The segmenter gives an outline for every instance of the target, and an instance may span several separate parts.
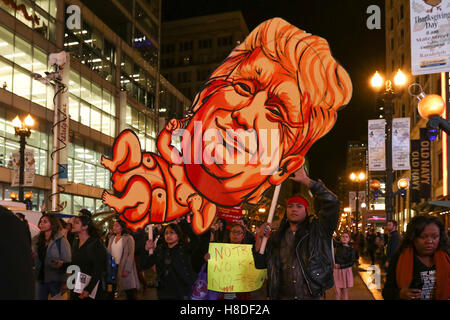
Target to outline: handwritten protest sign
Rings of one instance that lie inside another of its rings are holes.
[[[209,250],[210,258],[208,262],[208,289],[220,292],[249,292],[257,290],[261,287],[266,276],[266,269],[256,269],[254,265],[252,250],[252,245],[214,243],[210,243]]]

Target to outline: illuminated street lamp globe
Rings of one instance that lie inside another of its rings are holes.
[[[401,189],[408,189],[409,187],[409,180],[405,178],[402,178],[401,180],[400,178],[397,184],[398,188]]]
[[[370,182],[370,189],[374,191],[380,189],[381,185],[380,181],[375,179]]]
[[[445,104],[441,96],[436,94],[429,94],[420,100],[418,104],[418,111],[421,117],[428,120],[429,119],[433,116],[441,116],[445,110]]]

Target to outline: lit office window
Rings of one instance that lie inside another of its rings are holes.
[[[14,94],[18,95],[27,99],[30,99],[31,89],[31,79],[28,73],[23,72],[21,68],[17,66],[14,67],[13,92]]]
[[[4,142],[5,144],[5,139],[2,137],[0,137],[0,166],[5,167],[6,165],[6,160],[5,147]]]
[[[16,36],[15,39],[15,45],[14,54],[11,56],[6,56],[4,57],[8,59],[11,60],[16,64],[27,70],[31,70],[32,62],[32,48],[30,43]]]
[[[0,60],[0,87],[6,90],[12,91],[12,86],[13,68],[11,64],[10,63],[6,63]],[[1,49],[1,43],[0,45],[0,51]]]
[[[70,96],[69,97],[69,114],[72,120],[79,122],[79,106],[80,104],[78,99],[75,99]]]
[[[101,127],[101,132],[109,136],[114,136],[114,132],[111,131],[111,125],[113,121],[113,119],[109,116],[105,114],[102,114]]]
[[[60,203],[64,203],[65,205],[64,210],[63,208],[62,213],[72,214],[72,196],[67,194],[60,194]]]
[[[76,97],[80,97],[81,90],[80,85],[80,75],[72,70],[70,72],[69,89],[70,93],[76,96]]]
[[[81,102],[80,111],[80,122],[85,125],[88,126],[90,125],[90,109],[91,109],[89,105],[83,102]]]
[[[74,168],[73,173],[74,171],[74,176],[73,181],[76,183],[84,183],[84,163],[80,161],[76,160],[74,160]]]
[[[0,55],[4,57],[12,56],[14,53],[14,37],[13,33],[9,31],[4,28],[0,27]],[[11,60],[13,59],[8,59]]]
[[[84,208],[84,200],[82,196],[73,196],[73,212],[76,213],[80,211],[80,210]]]
[[[90,127],[95,130],[100,131],[101,131],[101,116],[100,112],[95,109],[96,108],[91,108],[91,120]]]

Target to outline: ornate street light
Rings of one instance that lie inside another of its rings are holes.
[[[399,96],[398,92],[394,91],[393,84],[394,84],[396,88],[400,89],[407,83],[408,79],[406,75],[399,69],[393,79],[394,83],[390,80],[384,80],[382,76],[377,72],[374,75],[371,80],[371,85],[377,92],[377,104],[382,104],[383,106],[384,114],[386,122],[386,138],[385,142],[386,150],[386,194],[385,199],[386,215],[388,220],[392,220],[393,208],[393,195],[392,188],[393,180],[392,157],[392,129],[393,105],[393,99]],[[382,89],[384,83],[384,92]]]
[[[20,138],[20,151],[19,149],[20,157],[20,161],[19,166],[20,164],[19,175],[19,201],[22,202],[24,201],[24,193],[23,186],[24,182],[25,160],[25,152],[26,138],[31,135],[31,128],[34,127],[35,121],[29,114],[23,121],[17,116],[12,120],[12,124],[15,130],[15,135],[18,135]]]
[[[409,86],[409,93],[417,98],[419,102],[417,107],[419,115],[424,119],[428,120],[427,125],[427,131],[429,140],[434,141],[439,133],[439,129],[443,130],[448,134],[450,131],[450,124],[447,120],[441,117],[445,111],[445,103],[441,96],[436,94],[425,94],[419,84],[415,83]],[[413,87],[418,87],[420,94],[415,94],[411,91]]]
[[[366,180],[366,176],[365,172],[360,171],[362,172],[357,173],[353,172],[350,175],[350,180],[354,183],[356,184],[356,199],[355,197],[356,203],[355,219],[356,225],[356,231],[358,234],[359,214],[359,209],[360,205],[359,200],[359,185],[360,183],[365,181]]]

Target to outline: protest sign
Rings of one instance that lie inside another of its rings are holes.
[[[220,292],[249,292],[257,290],[261,287],[266,276],[266,269],[256,269],[254,265],[252,250],[252,245],[238,244],[210,243],[209,252],[210,258],[208,262],[208,289]]]

